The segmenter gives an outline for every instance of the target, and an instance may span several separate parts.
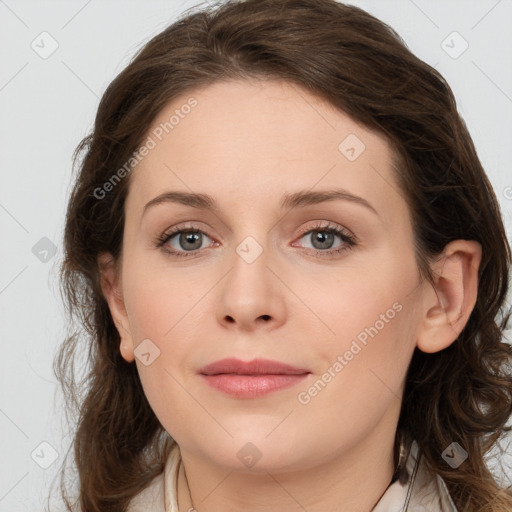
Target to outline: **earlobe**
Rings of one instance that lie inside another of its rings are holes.
[[[116,263],[112,255],[106,252],[98,254],[98,266],[100,273],[100,281],[103,294],[108,304],[112,318],[120,336],[120,351],[123,358],[128,362],[134,362],[134,348],[127,313],[123,299],[121,278]]]
[[[445,349],[456,340],[466,324],[475,305],[478,293],[478,272],[482,255],[481,245],[475,241],[457,240],[447,244],[442,255],[433,267],[434,275],[434,287],[430,286],[425,292],[424,301],[423,322],[417,338],[417,346],[422,352],[433,353]]]

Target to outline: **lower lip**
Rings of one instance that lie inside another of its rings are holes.
[[[217,374],[219,375],[204,375],[202,376],[210,386],[232,396],[239,398],[253,398],[263,396],[273,392],[291,387],[299,383],[306,378],[308,374],[291,375],[281,374],[255,375]]]

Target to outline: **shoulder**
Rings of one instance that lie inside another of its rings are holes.
[[[178,471],[180,466],[181,456],[178,445],[175,443],[171,449],[163,472],[153,479],[150,484],[132,499],[128,507],[126,512],[175,512],[178,510],[177,503],[177,481]]]
[[[148,487],[147,487],[133,498],[130,503],[127,512],[146,512],[150,510],[156,512],[165,512],[164,491],[164,475],[161,474],[154,478]]]
[[[418,463],[416,476],[413,481],[409,492],[410,498],[408,505],[411,510],[419,512],[458,512],[456,507],[450,495],[447,487],[443,479],[438,475],[431,472],[428,468],[422,456]]]
[[[407,480],[403,483],[397,480],[390,485],[372,512],[458,512],[453,502],[445,483],[441,477],[430,470],[425,460],[421,455],[417,443],[413,442],[406,465]]]

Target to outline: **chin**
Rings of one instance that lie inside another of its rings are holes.
[[[185,443],[187,447],[194,446],[191,450],[200,458],[207,459],[229,471],[255,473],[283,473],[303,469],[308,466],[314,466],[318,461],[319,455],[311,445],[311,439],[298,439],[288,431],[280,433],[275,432],[270,434],[268,429],[260,431],[253,428],[249,432],[240,430],[236,432],[231,431],[232,438],[219,428],[219,434],[214,436],[208,436]]]

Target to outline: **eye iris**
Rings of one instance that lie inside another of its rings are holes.
[[[201,234],[200,232],[185,232],[180,234],[179,243],[182,248],[187,248],[191,250],[199,249],[202,245]],[[189,243],[195,244],[195,247],[188,247],[184,244]]]
[[[313,231],[312,236],[313,245],[315,248],[322,249],[330,248],[333,242],[334,234],[326,231]],[[316,247],[314,243],[318,241],[320,243],[320,247]]]

